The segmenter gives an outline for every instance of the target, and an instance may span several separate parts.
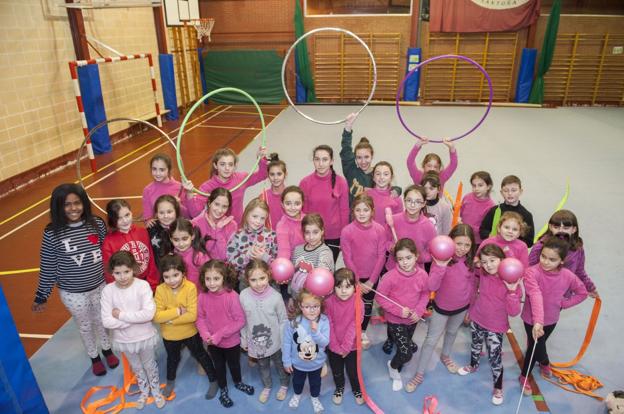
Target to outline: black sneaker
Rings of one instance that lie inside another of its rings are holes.
[[[219,402],[220,400],[221,405],[225,407],[226,408],[233,407],[234,403],[229,396],[227,387],[225,387],[220,390]]]
[[[390,354],[392,353],[393,347],[393,342],[388,338],[384,343],[382,347],[383,352],[389,355]]]
[[[418,349],[418,345],[416,343],[412,342],[411,345],[411,349],[413,354],[416,354]]]
[[[253,395],[255,390],[253,386],[248,385],[241,382],[235,384],[235,388],[243,392],[248,395]]]
[[[341,404],[343,399],[344,389],[343,387],[337,387],[335,390],[335,392],[333,394],[332,400],[334,404],[339,405]]]

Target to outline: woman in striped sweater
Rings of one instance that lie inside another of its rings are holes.
[[[99,354],[97,339],[99,337],[101,348],[109,368],[115,368],[120,362],[111,350],[111,341],[102,324],[100,309],[101,293],[105,285],[103,271],[102,253],[101,249],[106,232],[106,225],[102,219],[92,214],[89,200],[85,191],[81,186],[74,184],[62,184],[54,189],[51,196],[50,207],[51,222],[45,227],[40,254],[40,272],[38,286],[32,308],[33,312],[42,312],[54,286],[58,284],[61,300],[77,323],[82,341],[92,362],[92,372],[99,377],[107,372]]]

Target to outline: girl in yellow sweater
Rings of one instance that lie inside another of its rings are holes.
[[[186,267],[182,257],[175,255],[168,255],[161,258],[160,269],[162,283],[157,287],[155,295],[156,311],[154,318],[154,322],[160,323],[164,346],[167,353],[167,382],[163,394],[166,398],[170,396],[175,386],[176,372],[179,364],[182,347],[187,346],[193,358],[197,360],[206,373],[210,382],[209,388],[205,396],[207,400],[215,397],[218,390],[214,365],[209,355],[203,347],[202,342],[195,325],[197,317],[197,292],[195,284],[186,279]]]

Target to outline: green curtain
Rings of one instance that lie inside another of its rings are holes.
[[[537,77],[532,87],[529,102],[539,104],[543,103],[544,93],[544,76],[549,69],[553,58],[556,42],[557,35],[560,16],[561,0],[554,0],[549,17],[539,58],[537,72]]]
[[[295,52],[295,56],[298,78],[300,82],[306,90],[306,102],[315,102],[316,100],[314,84],[308,54],[306,39],[297,45]],[[300,38],[305,32],[304,29],[303,16],[299,0],[295,0],[295,17],[294,21],[295,25],[295,35],[296,39]]]

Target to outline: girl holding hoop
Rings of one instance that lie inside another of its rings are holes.
[[[92,214],[90,201],[84,189],[76,184],[62,184],[53,190],[50,201],[50,214],[51,222],[45,227],[40,254],[41,258],[39,280],[34,302],[31,307],[34,312],[43,312],[54,285],[58,285],[61,300],[78,326],[82,341],[92,362],[92,372],[98,376],[104,375],[106,370],[98,352],[98,336],[108,367],[113,369],[119,364],[119,360],[112,352],[110,338],[102,323],[100,302],[101,293],[105,286],[101,248],[106,234],[106,225],[102,219]]]
[[[416,143],[408,155],[407,160],[407,167],[410,175],[414,183],[420,183],[425,173],[432,171],[439,172],[442,192],[445,184],[456,170],[458,162],[457,153],[454,144],[447,139],[443,139],[443,144],[449,148],[450,163],[445,169],[440,158],[436,153],[429,153],[425,155],[421,165],[422,170],[418,168],[415,161],[418,154],[423,145],[427,144],[429,142],[427,138],[423,138],[422,140],[417,140]]]
[[[252,173],[237,172],[238,157],[232,149],[228,148],[222,148],[216,151],[213,156],[213,160],[211,174],[211,178],[204,182],[198,189],[204,193],[210,193],[216,188],[222,187],[232,191],[231,214],[238,223],[241,220],[243,211],[243,201],[245,190],[267,178],[267,171],[266,148],[262,147],[258,151],[257,156],[261,157],[257,172]],[[187,181],[184,186],[187,191],[187,204],[190,214],[195,217],[201,214],[206,202],[206,196],[197,195],[191,191],[194,188],[192,182]],[[250,173],[251,175],[247,181],[235,190],[231,190],[245,180]]]

